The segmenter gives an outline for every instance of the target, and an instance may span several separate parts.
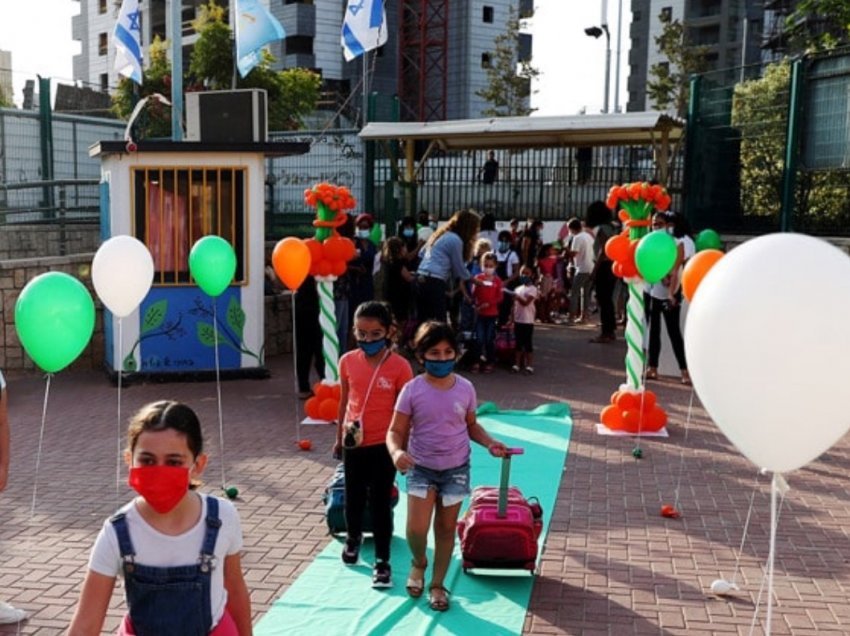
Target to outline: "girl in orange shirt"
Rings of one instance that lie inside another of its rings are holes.
[[[403,387],[413,376],[408,360],[391,350],[391,339],[395,332],[391,310],[385,302],[369,301],[358,306],[354,315],[354,334],[358,347],[342,356],[339,365],[341,394],[335,455],[342,451],[345,474],[345,513],[347,534],[342,553],[342,561],[351,566],[358,562],[362,533],[363,512],[368,500],[372,520],[376,562],[373,569],[372,588],[391,588],[390,545],[393,529],[391,493],[396,471],[385,442],[397,397]]]

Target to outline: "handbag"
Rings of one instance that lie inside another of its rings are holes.
[[[363,403],[360,414],[353,420],[345,423],[343,427],[343,447],[347,449],[351,449],[359,447],[362,443],[363,439],[363,429],[361,420],[363,411],[367,403],[379,370],[391,353],[392,352],[388,349],[384,356],[378,364],[372,374]]]

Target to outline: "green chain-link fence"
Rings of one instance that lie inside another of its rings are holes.
[[[710,72],[692,78],[688,121],[685,188],[685,210],[695,229],[709,227],[725,233],[753,234],[791,230],[827,236],[850,236],[850,184],[847,179],[850,168],[850,51],[841,50],[755,67]]]

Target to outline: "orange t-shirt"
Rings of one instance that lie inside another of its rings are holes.
[[[357,349],[347,353],[340,358],[339,369],[340,378],[348,382],[348,399],[346,407],[345,422],[359,417],[363,430],[363,446],[382,444],[386,443],[386,435],[392,418],[396,400],[402,388],[413,376],[409,362],[402,356],[393,352],[384,360],[376,374],[365,408],[363,403],[375,369],[367,360],[363,350]]]

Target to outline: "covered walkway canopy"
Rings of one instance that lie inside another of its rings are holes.
[[[406,170],[397,172],[409,184],[414,183],[418,172],[415,160],[415,142],[428,142],[427,150],[420,160],[420,167],[435,149],[449,150],[517,149],[553,147],[583,147],[629,145],[651,145],[654,150],[657,177],[660,182],[667,184],[671,157],[671,147],[675,148],[683,136],[684,122],[669,113],[647,111],[645,112],[539,117],[511,117],[430,122],[374,122],[366,124],[359,136],[365,141],[398,142],[404,147]]]

